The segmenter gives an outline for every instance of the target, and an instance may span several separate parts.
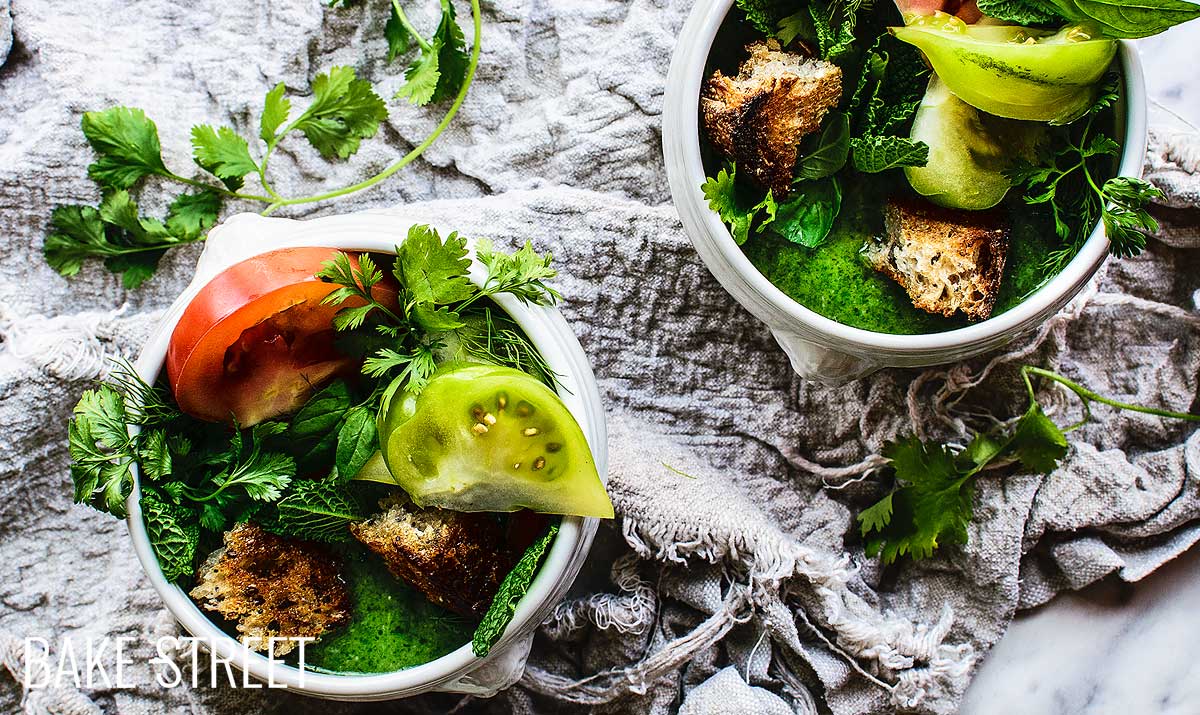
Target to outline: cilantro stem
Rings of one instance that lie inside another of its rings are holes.
[[[1030,366],[1022,366],[1021,372],[1032,400],[1034,394],[1029,376],[1034,375],[1054,381],[1066,387],[1076,394],[1083,402],[1087,411],[1090,402],[1097,402],[1118,409],[1167,418],[1196,422],[1200,422],[1200,415],[1153,408],[1123,402],[1103,396],[1067,378],[1046,369]],[[1064,429],[1063,432],[1071,431],[1085,423],[1086,419],[1082,422]]]
[[[171,180],[188,185],[204,189],[211,190],[232,198],[268,203],[272,201],[270,197],[252,194],[245,194],[238,192],[232,191],[222,186],[217,186],[188,178],[169,172],[160,175]]]
[[[401,26],[410,34],[420,47],[423,52],[428,52],[432,49],[430,43],[421,36],[413,26],[400,6],[398,0],[391,0],[392,7]]]
[[[265,217],[285,206],[319,202],[336,198],[372,187],[388,178],[422,155],[431,146],[450,124],[464,102],[474,77],[480,56],[481,12],[479,0],[471,0],[474,36],[474,40],[468,68],[462,85],[453,103],[442,120],[428,137],[406,155],[374,176],[351,186],[313,196],[274,200],[261,214]],[[272,199],[259,199],[267,202]]]

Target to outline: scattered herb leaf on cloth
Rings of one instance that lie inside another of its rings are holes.
[[[967,528],[974,516],[972,507],[974,480],[983,469],[1017,463],[1029,473],[1050,474],[1067,454],[1068,446],[1065,433],[1083,426],[1090,415],[1090,403],[1097,402],[1118,409],[1190,421],[1200,421],[1200,416],[1150,408],[1119,402],[1102,396],[1060,375],[1041,368],[1022,366],[1021,372],[1030,401],[1028,409],[1010,430],[976,434],[965,448],[957,452],[946,445],[913,437],[886,444],[883,452],[891,469],[894,487],[876,503],[860,512],[857,518],[868,556],[879,555],[886,565],[903,556],[919,559],[928,558],[944,543],[967,544]],[[1038,402],[1031,381],[1032,375],[1049,379],[1071,390],[1083,403],[1085,420],[1062,429],[1049,419]]]

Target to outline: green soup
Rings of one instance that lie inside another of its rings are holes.
[[[860,253],[866,241],[883,237],[883,214],[889,192],[904,178],[892,176],[890,182],[878,177],[858,177],[843,183],[843,207],[827,240],[818,247],[810,250],[768,231],[752,235],[742,248],[747,257],[768,280],[797,302],[828,318],[860,329],[893,334],[920,334],[947,331],[970,324],[963,316],[948,318],[916,309],[905,291],[898,284],[870,267]],[[997,315],[1021,302],[1049,279],[1042,266],[1045,257],[1058,246],[1056,237],[1047,237],[1027,216],[1029,210],[1010,209],[1011,238],[1002,286],[992,315]]]
[[[470,642],[476,625],[434,604],[393,576],[379,558],[356,543],[339,548],[344,564],[344,572],[351,596],[351,620],[347,626],[324,636],[305,650],[305,668],[343,674],[386,673],[427,663]]]

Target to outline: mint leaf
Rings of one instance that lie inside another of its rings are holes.
[[[265,95],[263,112],[260,119],[260,137],[264,142],[271,143],[274,139],[279,129],[288,118],[290,111],[290,100],[285,96],[286,88],[283,82],[279,82]]]
[[[443,243],[436,230],[424,225],[414,225],[410,229],[406,240],[398,246],[395,273],[396,277],[415,302],[442,305],[470,298],[477,291],[467,278],[470,266],[465,239],[456,233],[451,233]]]
[[[1056,12],[1051,3],[1043,0],[978,0],[977,4],[980,11],[990,17],[1021,25],[1044,25],[1064,23],[1065,19]]]
[[[375,93],[370,82],[357,78],[352,67],[334,66],[326,73],[318,74],[312,83],[313,101],[294,124],[325,159],[347,158],[357,152],[361,140],[375,135],[381,122],[387,118],[388,114],[385,104]]]
[[[302,440],[320,438],[336,429],[345,414],[351,408],[351,399],[349,389],[345,381],[336,380],[315,393],[295,415],[288,426],[288,437],[292,440]]]
[[[545,534],[532,544],[502,582],[497,593],[475,632],[472,641],[472,650],[476,657],[485,657],[498,641],[512,619],[520,599],[527,593],[544,555],[549,549],[559,530],[559,523],[553,523],[548,528]]]
[[[855,169],[865,173],[877,173],[891,169],[907,166],[924,166],[928,160],[929,147],[925,143],[902,137],[873,135],[851,139],[851,150]]]
[[[168,502],[158,497],[153,491],[147,490],[142,495],[139,501],[148,535],[164,577],[169,581],[181,584],[194,573],[193,566],[199,542],[199,523],[194,511],[186,507]]]
[[[348,541],[351,537],[347,527],[352,523],[366,518],[368,514],[347,489],[332,479],[317,480],[296,480],[283,498],[276,503],[273,518],[262,519],[262,526],[269,531],[286,536],[324,542]]]
[[[215,129],[209,125],[197,125],[192,128],[191,135],[194,161],[202,168],[222,180],[232,192],[240,189],[247,174],[258,173],[258,166],[250,155],[247,141],[230,128],[225,126]]]
[[[829,234],[840,211],[842,196],[840,186],[835,178],[831,177],[817,181],[805,182],[794,186],[788,201],[777,206],[769,227],[771,231],[794,243],[810,248],[820,245]]]
[[[164,175],[169,174],[162,160],[160,143],[156,126],[141,109],[125,107],[114,107],[106,110],[86,112],[83,116],[81,124],[83,133],[98,156],[98,160],[88,167],[89,177],[105,188],[128,189],[146,176],[155,174]]]

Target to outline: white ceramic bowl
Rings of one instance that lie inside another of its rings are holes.
[[[663,122],[664,155],[672,197],[685,229],[701,257],[718,281],[743,307],[767,324],[801,376],[834,383],[857,378],[884,367],[921,367],[966,359],[990,351],[1037,327],[1069,302],[1096,272],[1107,256],[1108,242],[1098,225],[1077,255],[1062,272],[1019,305],[991,319],[962,328],[934,334],[896,335],[874,332],[844,325],[806,308],[775,287],[750,263],[715,212],[710,210],[700,188],[706,177],[701,158],[698,107],[705,66],[716,34],[732,5],[734,0],[697,0],[679,36],[667,78]],[[1119,175],[1141,177],[1146,146],[1146,90],[1139,57],[1132,43],[1122,42],[1117,57],[1123,73],[1122,99],[1118,106],[1118,139],[1122,144]]]
[[[434,661],[394,673],[371,675],[332,675],[300,670],[249,650],[220,630],[183,590],[165,580],[150,544],[138,503],[137,485],[128,501],[128,526],[138,557],[151,582],[174,617],[191,634],[212,645],[215,653],[261,682],[272,681],[304,694],[334,699],[363,701],[399,698],[434,690],[489,695],[519,679],[534,631],[571,585],[588,553],[599,520],[567,517],[527,595],[519,603],[511,624],[485,659],[474,657],[469,643]],[[171,335],[186,306],[206,283],[227,267],[252,256],[282,247],[315,246],[393,253],[413,222],[398,213],[369,212],[301,222],[246,214],[234,216],[210,233],[193,281],[171,307],[153,333],[136,362],[137,372],[152,385],[160,373]],[[580,345],[561,314],[553,308],[525,305],[505,294],[495,300],[518,323],[562,380],[560,395],[586,434],[600,475],[606,475],[607,460],[605,419],[595,378]],[[474,262],[471,277],[478,284],[487,276],[483,267]]]

